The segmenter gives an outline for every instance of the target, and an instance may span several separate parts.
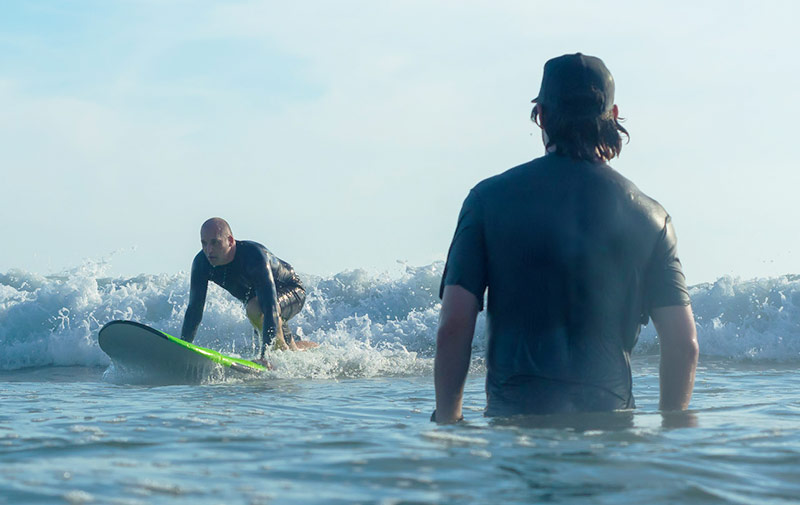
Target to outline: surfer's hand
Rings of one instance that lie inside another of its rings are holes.
[[[274,366],[267,360],[265,356],[261,356],[261,357],[254,360],[254,362],[259,364],[263,366],[268,370],[274,370]]]
[[[289,346],[288,346],[283,338],[275,338],[272,349],[275,350],[280,351],[289,350]]]

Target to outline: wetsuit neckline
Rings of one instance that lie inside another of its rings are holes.
[[[584,165],[594,167],[604,167],[613,170],[613,169],[607,160],[599,157],[594,160],[587,160],[570,157],[570,156],[553,151],[549,151],[545,153],[544,158],[556,158],[571,162],[577,165]]]

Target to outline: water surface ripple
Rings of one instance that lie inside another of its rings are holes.
[[[480,414],[484,404],[482,375],[469,376],[465,399],[467,423],[439,428],[428,421],[434,399],[430,376],[325,380],[279,378],[192,386],[129,386],[103,382],[101,368],[70,367],[11,371],[0,373],[0,503],[107,503],[118,504],[187,503],[191,504],[336,503],[664,503],[798,503],[800,488],[800,377],[791,365],[703,360],[699,369],[692,412],[663,416],[656,411],[658,391],[657,359],[645,356],[634,359],[637,410],[626,413],[491,421]]]

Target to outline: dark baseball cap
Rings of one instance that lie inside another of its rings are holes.
[[[577,53],[565,55],[548,60],[545,65],[539,94],[533,101],[547,107],[552,107],[561,112],[579,115],[601,115],[611,110],[614,104],[614,93],[615,87],[613,77],[601,59]]]

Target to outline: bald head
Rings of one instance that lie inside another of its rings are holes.
[[[207,220],[202,224],[200,232],[201,236],[201,244],[205,255],[209,262],[213,266],[220,266],[231,262],[235,255],[236,244],[229,225],[223,218],[215,217]]]
[[[218,234],[232,235],[231,229],[228,223],[223,219],[219,217],[212,217],[207,220],[202,224],[201,229],[201,236],[204,230],[212,231]]]

